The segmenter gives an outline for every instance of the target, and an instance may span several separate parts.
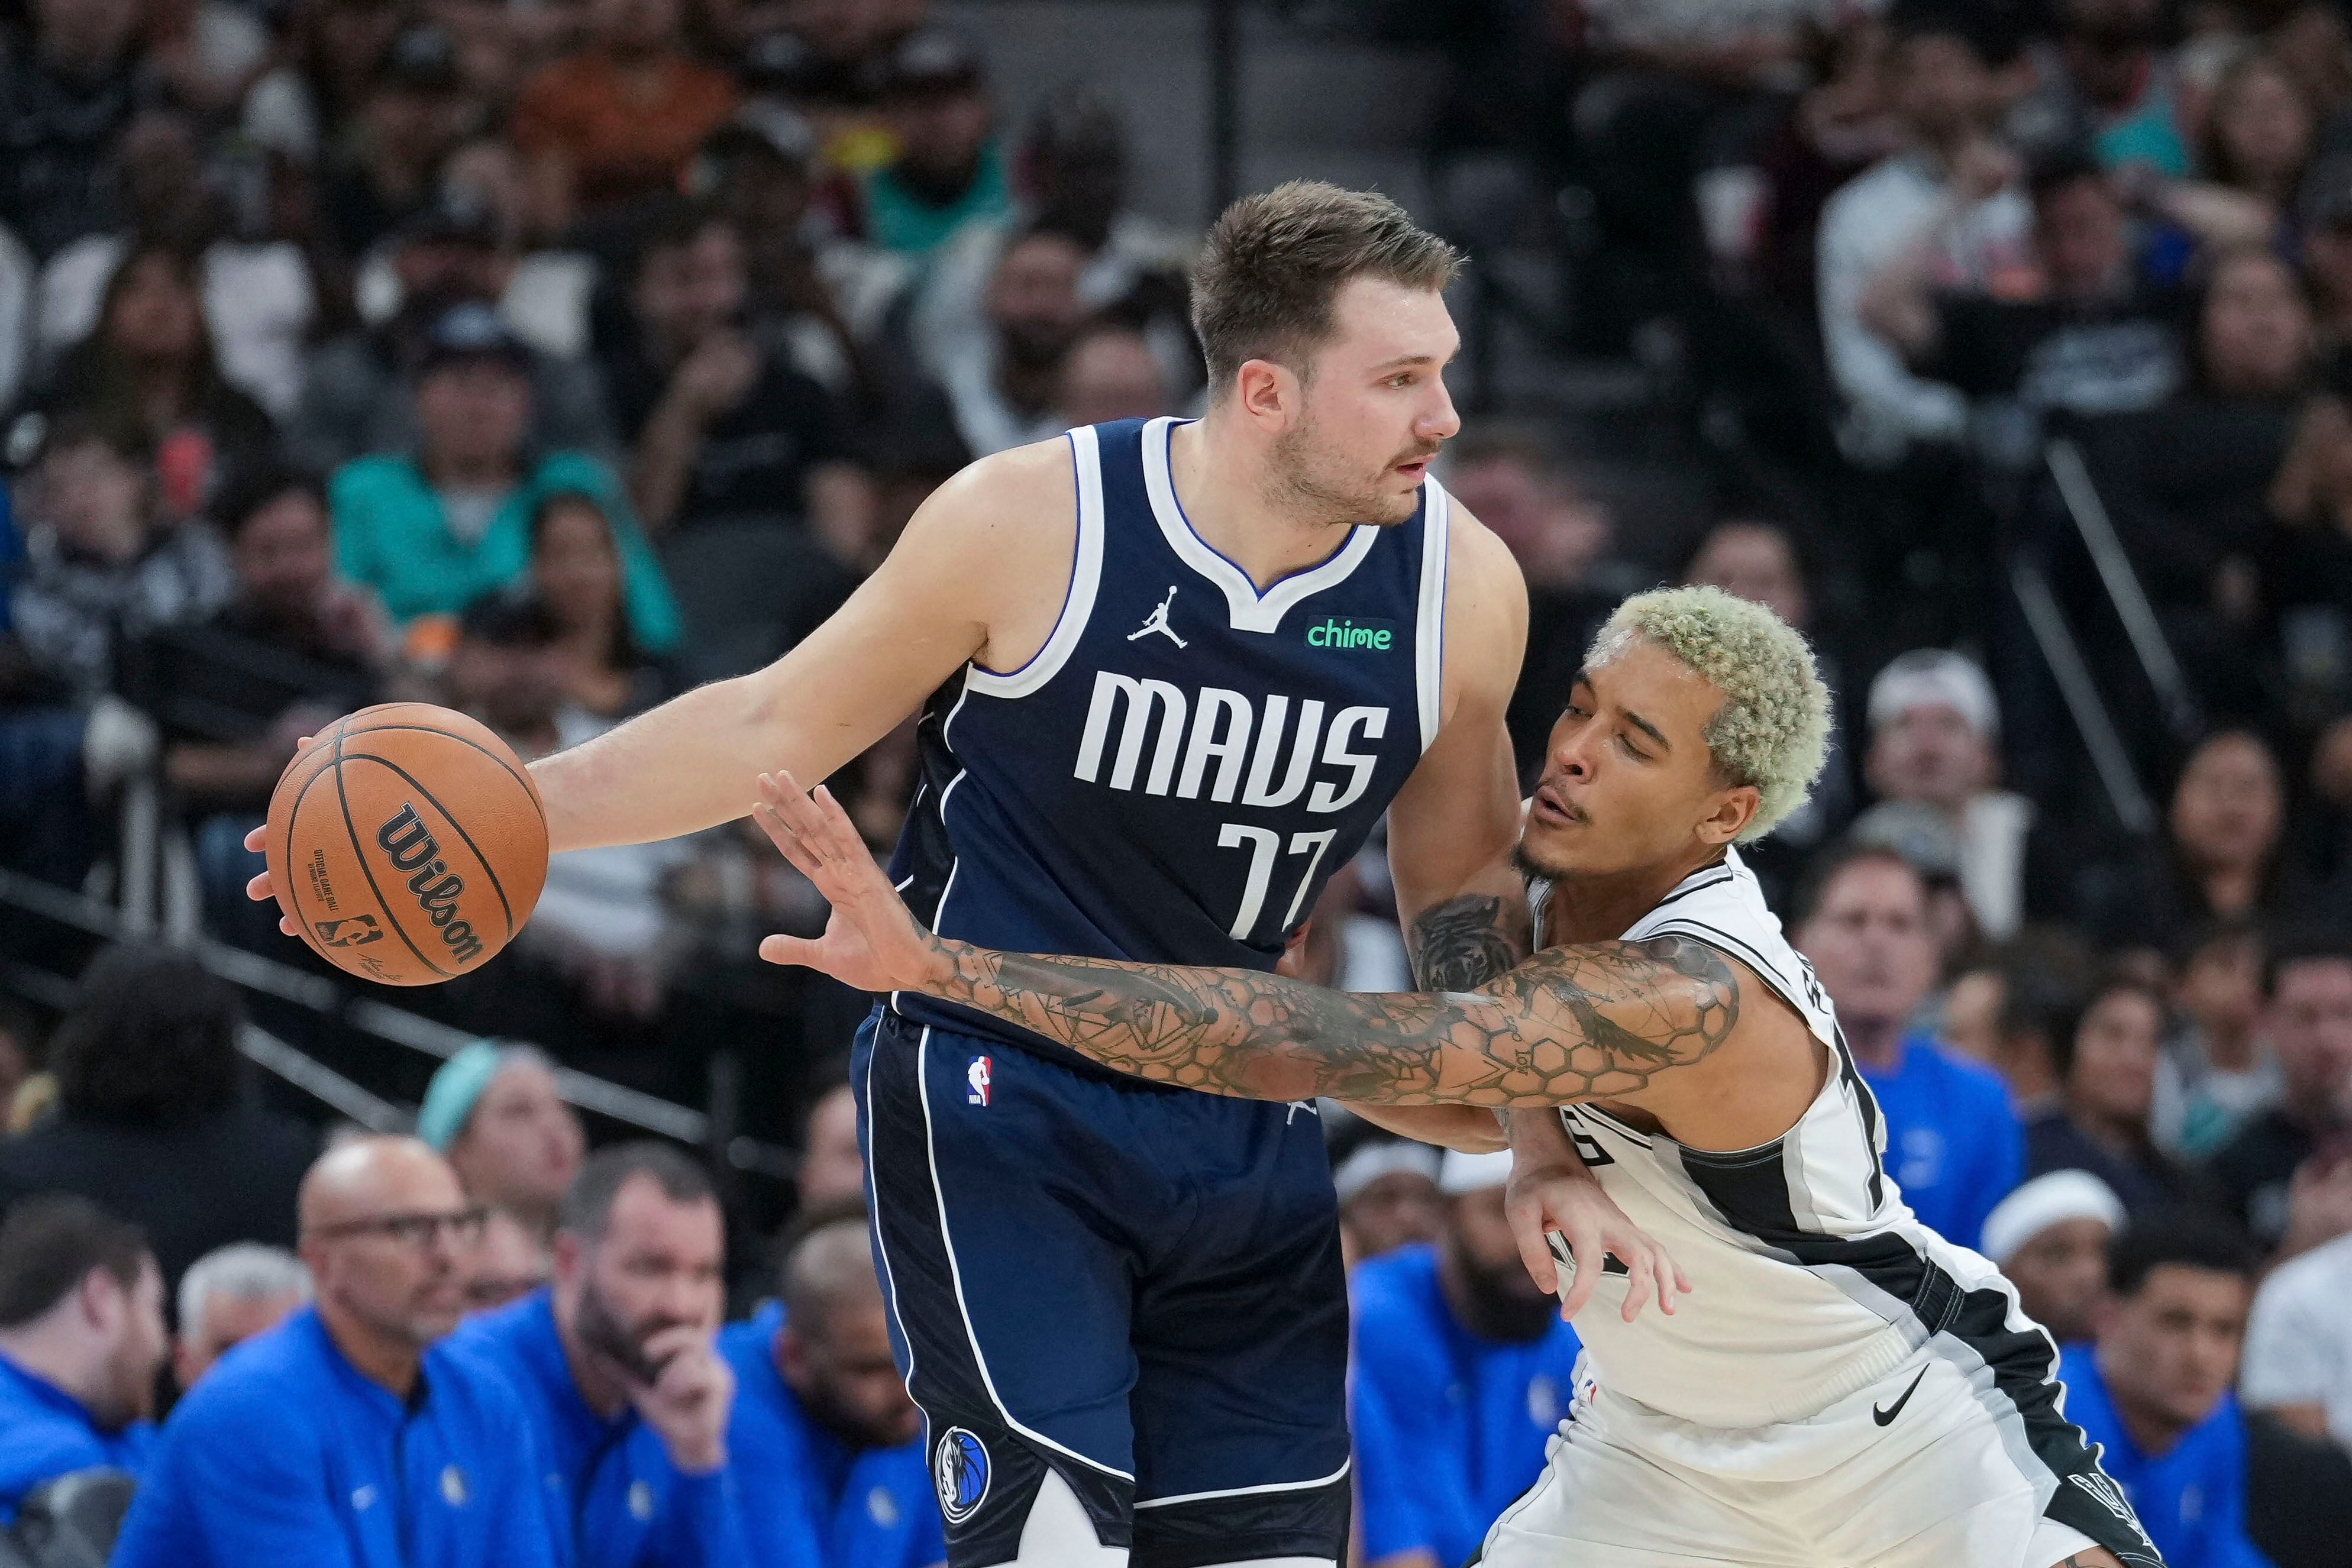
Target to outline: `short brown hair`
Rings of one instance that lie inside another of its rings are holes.
[[[114,1217],[84,1197],[50,1195],[26,1199],[13,1206],[0,1229],[0,1330],[15,1330],[42,1318],[95,1270],[103,1268],[127,1290],[134,1288],[152,1255],[142,1230]]]
[[[1456,275],[1462,257],[1450,244],[1416,225],[1402,206],[1380,193],[1347,191],[1323,182],[1294,181],[1233,203],[1213,225],[1192,278],[1192,319],[1206,360],[1212,396],[1219,396],[1242,364],[1255,357],[1288,361],[1330,334],[1332,299],[1344,283],[1365,275],[1416,288],[1443,289]]]

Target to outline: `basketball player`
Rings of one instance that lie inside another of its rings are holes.
[[[1560,1130],[1628,1216],[1673,1251],[1695,1287],[1680,1312],[1630,1322],[1588,1313],[1574,1407],[1539,1481],[1491,1530],[1482,1555],[1496,1568],[1654,1568],[1732,1562],[1791,1568],[2160,1568],[2126,1501],[2062,1410],[2054,1347],[1991,1264],[1916,1223],[1882,1167],[1879,1113],[1842,1040],[1830,1003],[1784,937],[1734,845],[1765,832],[1802,802],[1822,761],[1829,703],[1802,638],[1764,610],[1710,589],[1677,589],[1629,599],[1600,632],[1555,728],[1518,850],[1538,890],[1536,955],[1484,988],[1388,996],[1342,995],[1265,973],[1013,955],[931,935],[917,925],[830,800],[771,785],[761,823],[835,904],[822,939],[768,937],[763,955],[1015,1021],[1123,1072],[1272,1102],[1321,1093],[1370,1103],[1559,1108]]]
[[[1000,947],[1272,970],[1328,879],[1386,813],[1398,902],[1425,979],[1487,978],[1481,917],[1519,884],[1507,862],[1518,809],[1503,717],[1525,638],[1525,591],[1507,551],[1425,476],[1457,421],[1440,374],[1459,342],[1441,297],[1457,257],[1385,198],[1298,183],[1235,204],[1210,234],[1193,298],[1212,391],[1203,420],[1116,423],[983,459],[940,489],[845,608],[770,670],[698,689],[534,769],[556,852],[698,831],[751,810],[763,768],[828,775],[920,707],[921,782],[889,875],[935,927]],[[852,1057],[878,1245],[901,1369],[925,1414],[952,1568],[1000,1563],[1108,1564],[1335,1563],[1343,1552],[1349,1494],[1344,1383],[1348,1328],[1333,1195],[1315,1109],[1188,1095],[1118,1075],[1017,1022],[909,992],[877,1009]],[[1591,1240],[1647,1269],[1655,1255],[1591,1188]],[[1374,1113],[1431,1133],[1452,1108]]]

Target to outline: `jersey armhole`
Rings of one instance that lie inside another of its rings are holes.
[[[1443,653],[1446,601],[1446,572],[1450,541],[1450,497],[1436,479],[1424,479],[1424,505],[1421,570],[1415,637],[1417,704],[1423,751],[1433,745],[1443,722]]]
[[[1104,550],[1104,507],[1099,451],[1095,428],[1086,425],[1068,432],[1076,498],[1076,532],[1070,576],[1061,612],[1045,643],[1029,661],[1013,672],[999,674],[972,662],[968,667],[967,692],[999,698],[1020,698],[1043,687],[1057,674],[1084,633],[1097,593]]]

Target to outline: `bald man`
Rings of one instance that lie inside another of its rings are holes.
[[[775,1568],[815,1563],[856,1563],[861,1568],[926,1568],[945,1561],[944,1539],[921,1440],[919,1414],[908,1397],[894,1364],[865,1214],[856,1207],[838,1207],[809,1226],[783,1260],[781,1302],[772,1302],[750,1321],[722,1331],[719,1349],[734,1368],[738,1388],[730,1437],[752,1568]]]
[[[369,1137],[337,1145],[308,1172],[299,1193],[300,1252],[315,1281],[316,1299],[215,1369],[174,1409],[110,1562],[117,1568],[551,1568],[558,1560],[537,1490],[540,1466],[527,1431],[511,1418],[516,1395],[495,1373],[437,1345],[457,1321],[483,1221],[446,1162],[417,1139]]]

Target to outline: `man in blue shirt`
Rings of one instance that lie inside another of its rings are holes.
[[[160,1272],[142,1232],[82,1197],[45,1197],[21,1201],[0,1225],[0,1525],[12,1520],[28,1494],[57,1477],[104,1466],[139,1474],[152,1445],[152,1388],[166,1350]]]
[[[500,1368],[521,1395],[519,1410],[542,1459],[542,1493],[560,1562],[572,1568],[737,1568],[745,1552],[727,1442],[735,1377],[713,1343],[723,1312],[723,1222],[709,1176],[692,1160],[666,1145],[642,1142],[604,1149],[586,1161],[560,1207],[552,1285],[466,1324],[452,1343]]]
[[[2022,1131],[2000,1076],[1940,1047],[1928,1038],[1904,1032],[1934,983],[1937,957],[1924,882],[1916,870],[1892,849],[1855,845],[1832,852],[1815,867],[1797,894],[1794,940],[1834,1006],[1844,1037],[1885,1118],[1887,1171],[1919,1219],[1956,1244],[1975,1248],[1988,1214],[2021,1179],[2024,1157]]]
[[[735,1373],[738,1391],[729,1437],[751,1568],[797,1568],[823,1563],[851,1568],[929,1568],[946,1560],[944,1534],[921,1437],[921,1421],[893,1363],[882,1296],[863,1207],[839,1207],[810,1222],[782,1264],[782,1301],[721,1333],[719,1348]]]
[[[1580,1340],[1559,1314],[1558,1302],[1530,1282],[1503,1209],[1511,1156],[1446,1154],[1439,1182],[1447,1204],[1444,1233],[1437,1245],[1412,1243],[1358,1266],[1350,1284],[1355,1311],[1356,1365],[1351,1412],[1365,1561],[1372,1568],[1455,1568],[1481,1544],[1492,1522],[1542,1471],[1548,1441],[1569,1413]]]
[[[174,1409],[125,1521],[110,1563],[125,1568],[552,1568],[557,1557],[539,1498],[540,1469],[530,1433],[513,1421],[514,1392],[491,1370],[438,1343],[458,1320],[467,1268],[482,1223],[446,1162],[413,1138],[365,1138],[338,1145],[312,1166],[300,1189],[301,1251],[316,1282],[316,1302],[227,1353]]]
[[[2192,1216],[2177,1215],[2126,1229],[2110,1248],[2111,1292],[2095,1344],[2069,1346],[2063,1354],[2063,1413],[2102,1448],[2101,1464],[2171,1568],[2270,1568],[2245,1533],[2246,1441],[2231,1390],[2252,1293],[2252,1261],[2234,1234]]]

